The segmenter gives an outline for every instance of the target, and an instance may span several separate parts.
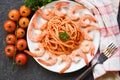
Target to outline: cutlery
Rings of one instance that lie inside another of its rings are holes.
[[[98,64],[102,64],[104,62],[114,54],[117,48],[115,45],[116,44],[111,43],[100,55],[98,58],[97,62],[86,70],[86,71],[76,78],[76,80],[83,80],[89,72],[91,72],[96,65]]]

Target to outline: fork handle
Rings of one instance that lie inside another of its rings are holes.
[[[78,80],[82,80],[93,70],[94,66],[90,66],[87,70],[84,71],[86,72],[84,72],[79,76],[75,79]]]

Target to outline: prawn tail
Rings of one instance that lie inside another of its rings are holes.
[[[40,57],[40,54],[34,53],[27,50],[24,50],[24,52],[33,57]]]
[[[87,56],[85,53],[81,52],[80,55],[84,60],[87,66],[89,66],[89,64]]]
[[[51,66],[53,65],[49,63],[42,59],[37,59],[39,62],[47,66]]]
[[[69,58],[67,58],[66,61],[67,62],[65,67],[61,70],[60,70],[59,74],[61,74],[65,72],[71,65],[72,60]]]

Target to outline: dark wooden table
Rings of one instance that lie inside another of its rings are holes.
[[[0,0],[0,80],[75,80],[78,75],[79,75],[87,69],[87,67],[85,67],[82,69],[75,72],[65,74],[61,74],[61,75],[47,70],[45,69],[41,66],[30,56],[28,56],[28,61],[26,65],[22,67],[18,66],[15,66],[14,71],[14,73],[11,69],[12,63],[12,59],[5,56],[4,49],[7,44],[5,42],[5,38],[8,33],[5,31],[4,30],[3,26],[4,22],[8,19],[7,15],[9,10],[12,9],[19,9],[20,6],[24,4],[24,0]],[[92,71],[84,80],[94,80],[92,75]]]

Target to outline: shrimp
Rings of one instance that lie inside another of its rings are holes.
[[[91,42],[93,41],[86,41],[82,42],[80,47],[82,51],[82,52],[86,53],[90,53],[91,56],[95,55],[94,54],[95,48],[93,43]]]
[[[33,52],[27,51],[29,50],[24,50],[24,52],[33,57],[38,57],[42,56],[45,52],[45,50],[43,49],[41,49],[40,52],[36,53],[35,51],[35,53]]]
[[[101,28],[94,26],[92,26],[92,25],[88,27],[83,30],[88,33],[89,32],[93,30],[99,30],[100,32]]]
[[[94,26],[88,26],[88,27],[84,29],[84,39],[89,40],[93,40],[93,39],[91,36],[90,37],[88,33],[93,30],[100,30],[98,31],[102,30],[98,27]]]
[[[87,32],[84,32],[84,39],[87,40],[92,41],[93,39],[92,35],[91,37]]]
[[[48,22],[53,16],[54,18],[54,11],[51,10],[50,12],[50,10],[46,13],[48,14],[43,13],[42,9],[40,7],[37,11],[43,19],[47,20]]]
[[[73,62],[78,63],[81,59],[80,55],[78,54],[78,50],[74,50],[71,54],[70,56]]]
[[[55,64],[57,61],[57,57],[53,54],[48,52],[45,54],[48,54],[48,60],[47,61],[40,58],[37,59],[39,62],[47,66],[51,66]]]
[[[70,57],[67,55],[60,55],[59,58],[60,56],[61,60],[66,62],[66,66],[62,69],[61,69],[59,73],[61,74],[65,72],[71,65],[72,61]]]
[[[47,22],[44,23],[40,26],[36,25],[38,24],[34,22],[34,28],[37,30],[41,30],[42,31],[46,29],[47,27]]]
[[[96,23],[97,22],[96,19],[89,14],[86,14],[82,16],[81,17],[79,21],[79,22],[81,26],[82,27],[86,27],[90,25],[90,23],[85,22],[87,19],[91,22],[92,21]]]
[[[70,18],[73,20],[78,20],[80,18],[77,16],[75,16],[75,12],[82,9],[85,9],[85,7],[83,6],[76,5],[72,7],[69,11]]]
[[[39,13],[36,11],[34,15],[33,20],[32,20],[34,28],[37,30],[44,30],[47,26],[47,22],[46,22],[40,26],[37,24],[37,18]]]
[[[43,56],[46,50],[45,50],[43,46],[39,41],[38,45],[37,45],[34,47],[35,53],[39,54],[39,56]]]
[[[69,3],[70,2],[60,2],[56,3],[56,5],[54,7],[55,15],[62,17],[66,16],[66,13],[64,13],[60,12],[60,8],[62,7],[66,7]]]
[[[73,51],[71,55],[70,54],[72,61],[74,61],[76,63],[83,58],[87,66],[88,64],[89,66],[87,55],[86,57],[86,53],[82,52],[82,50],[80,49],[76,49],[78,50]]]
[[[35,36],[33,34],[33,30],[34,26],[32,22],[28,30],[28,36],[30,40],[34,42],[38,42],[42,40],[45,36],[47,34],[42,34],[42,32],[41,32]]]
[[[36,30],[40,28],[39,27],[37,24],[37,18],[39,13],[36,11],[33,18],[32,22],[34,27]]]
[[[80,50],[79,50],[78,54],[83,58],[87,66],[89,65],[88,59],[86,53],[85,53]]]
[[[41,31],[46,29],[48,24],[48,22],[47,22],[43,24],[42,25],[39,29],[41,30]]]

